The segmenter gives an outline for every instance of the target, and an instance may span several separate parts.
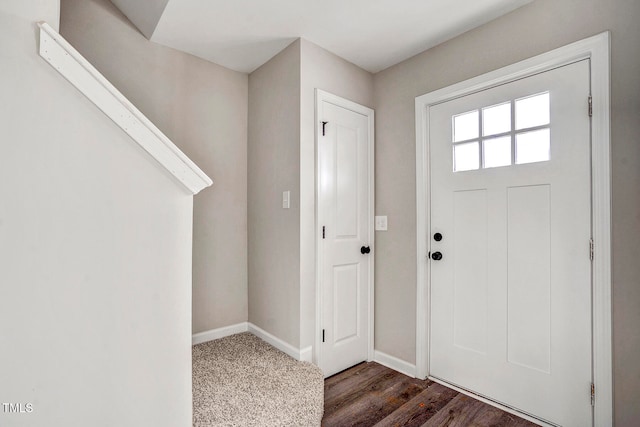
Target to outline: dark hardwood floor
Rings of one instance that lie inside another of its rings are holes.
[[[360,364],[326,379],[325,384],[325,411],[321,427],[375,426],[380,427],[409,426],[440,427],[446,426],[453,427],[474,426],[478,427],[501,426],[531,427],[537,425],[431,381],[411,378],[374,362]]]

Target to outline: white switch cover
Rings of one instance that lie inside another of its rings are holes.
[[[375,230],[378,231],[387,231],[387,216],[375,216]]]
[[[282,208],[285,209],[289,209],[290,207],[290,191],[283,191],[282,200]]]

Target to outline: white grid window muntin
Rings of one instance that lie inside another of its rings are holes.
[[[550,160],[550,92],[543,92],[458,114],[452,117],[453,171],[459,172],[540,162]]]

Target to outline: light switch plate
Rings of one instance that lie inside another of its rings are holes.
[[[387,231],[387,216],[375,216],[375,230],[378,231]]]
[[[283,191],[282,200],[282,208],[285,209],[289,209],[290,207],[290,191]]]

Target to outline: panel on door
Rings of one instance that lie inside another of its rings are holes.
[[[436,105],[430,111],[431,227],[444,237],[439,241],[431,240],[430,250],[442,254],[441,259],[430,261],[431,294],[430,349],[430,375],[482,395],[548,422],[566,426],[591,426],[590,386],[592,378],[591,345],[591,264],[588,247],[591,235],[590,124],[587,109],[589,90],[589,61],[585,60],[507,84]]]
[[[324,135],[319,136],[318,141],[320,189],[319,194],[319,219],[323,228],[320,253],[322,300],[323,340],[321,351],[321,364],[326,377],[367,359],[369,346],[369,320],[370,264],[372,255],[363,252],[362,248],[371,246],[370,177],[370,154],[369,117],[331,102],[323,101],[320,105],[319,116],[324,123]]]

